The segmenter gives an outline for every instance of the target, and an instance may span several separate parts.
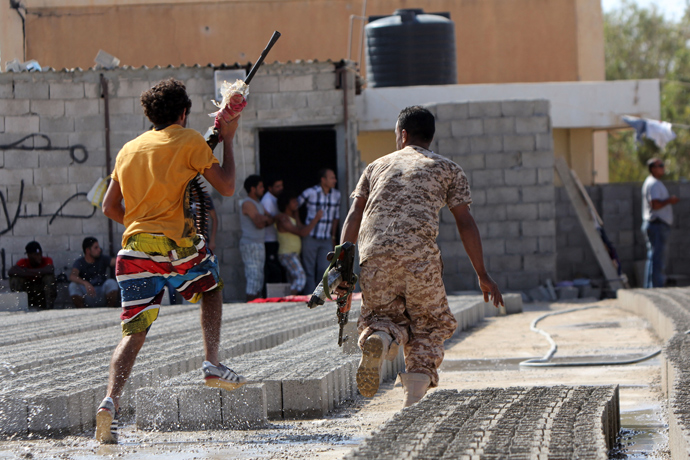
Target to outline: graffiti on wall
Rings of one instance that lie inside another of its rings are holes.
[[[0,150],[12,150],[35,151],[69,151],[70,158],[72,159],[72,164],[76,163],[80,164],[85,162],[88,158],[88,153],[85,147],[79,144],[69,147],[56,147],[52,145],[52,141],[47,135],[39,133],[32,133],[12,143],[5,145],[0,145]],[[34,138],[39,138],[45,141],[45,145],[33,145],[35,146],[23,145],[27,141]]]
[[[38,213],[29,214],[25,207],[23,215],[21,212],[23,205],[24,185],[24,179],[20,183],[18,200],[14,209],[10,209],[10,205],[7,200],[4,194],[0,191],[0,205],[2,209],[2,216],[0,219],[4,219],[4,225],[0,225],[0,236],[10,232],[14,227],[19,219],[28,218],[43,218],[50,217],[48,225],[51,225],[55,219],[59,217],[63,218],[86,219],[93,217],[97,209],[94,205],[91,213],[82,215],[74,214],[69,214],[62,212],[68,203],[82,196],[86,197],[87,194],[82,192],[76,193],[63,201],[56,211],[52,213],[43,213],[42,207],[42,203],[38,203]],[[88,158],[88,150],[82,145],[76,145],[69,147],[59,147],[53,146],[50,138],[46,135],[38,133],[32,133],[15,142],[5,145],[0,145],[0,151],[12,150],[29,151],[68,151],[71,159],[71,164],[77,163],[78,164],[84,163]],[[27,141],[34,138],[41,139],[40,145],[29,146],[25,145]]]

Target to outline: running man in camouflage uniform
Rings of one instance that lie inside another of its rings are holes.
[[[420,400],[429,388],[438,386],[438,369],[444,357],[443,342],[452,336],[457,324],[449,308],[442,279],[443,265],[436,241],[439,227],[439,211],[447,205],[454,217],[465,249],[479,278],[479,285],[487,302],[490,298],[496,307],[504,303],[499,288],[485,270],[481,240],[475,221],[470,213],[471,195],[467,179],[462,169],[452,161],[428,150],[435,131],[435,118],[426,108],[416,106],[404,109],[399,115],[395,130],[397,151],[376,160],[367,167],[351,196],[354,200],[344,224],[341,242],[359,240],[360,274],[363,302],[358,324],[359,344],[363,354],[357,373],[358,388],[364,396],[373,397],[378,390],[383,358],[394,359],[400,345],[404,346],[406,373],[400,374],[405,394],[404,408]]]

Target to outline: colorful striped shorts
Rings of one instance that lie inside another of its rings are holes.
[[[195,235],[191,247],[180,247],[172,240],[162,235],[154,235],[146,233],[138,233],[129,238],[124,248],[117,253],[116,278],[120,287],[122,296],[122,310],[121,314],[123,337],[147,330],[158,316],[161,301],[164,294],[164,288],[167,284],[169,289],[174,288],[188,301],[198,302],[204,292],[222,289],[223,283],[220,277],[216,257],[207,247],[203,238]]]

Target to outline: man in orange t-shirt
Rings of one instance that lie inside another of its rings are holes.
[[[117,433],[112,430],[122,392],[148,331],[157,317],[165,286],[172,286],[186,299],[193,302],[201,300],[201,319],[205,358],[202,368],[206,385],[232,390],[246,383],[246,379],[220,363],[218,357],[222,311],[222,286],[216,258],[208,246],[203,235],[197,235],[190,209],[190,182],[200,173],[222,196],[233,196],[235,189],[235,165],[232,143],[238,124],[238,117],[220,120],[220,134],[224,137],[222,167],[200,133],[186,127],[191,105],[184,84],[172,78],[159,83],[140,95],[145,114],[155,127],[125,145],[118,154],[110,183],[103,201],[103,212],[109,218],[125,226],[122,243],[116,262],[116,277],[121,290],[122,306],[121,314],[123,337],[111,360],[107,394],[96,413],[96,439],[103,443],[117,443]]]
[[[10,280],[10,287],[12,291],[16,291],[27,292],[28,296],[29,306],[39,308],[53,308],[54,302],[57,296],[57,291],[55,283],[54,268],[53,260],[48,257],[43,257],[42,253],[42,249],[39,243],[35,241],[31,241],[26,245],[25,249],[27,257],[17,261],[16,265],[11,268],[8,273]]]

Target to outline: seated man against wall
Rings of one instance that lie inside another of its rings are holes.
[[[108,268],[115,266],[116,259],[102,254],[102,250],[96,238],[92,237],[87,237],[83,240],[82,247],[84,255],[75,261],[69,278],[71,282],[69,286],[69,293],[74,303],[77,308],[92,307],[119,307],[119,287],[116,281],[107,275]]]
[[[57,292],[55,282],[53,259],[42,256],[42,249],[39,243],[35,241],[31,241],[26,245],[25,249],[27,257],[21,259],[9,270],[8,274],[10,278],[10,289],[13,291],[27,292],[29,305],[30,307],[41,308],[53,308]]]

